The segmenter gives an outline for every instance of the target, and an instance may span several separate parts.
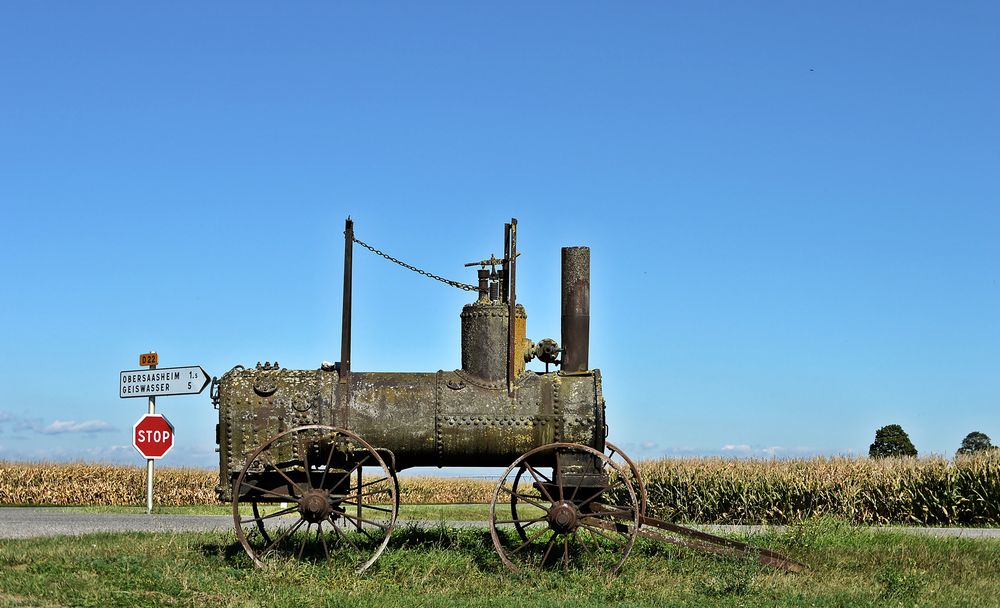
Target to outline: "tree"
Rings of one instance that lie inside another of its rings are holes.
[[[990,439],[986,434],[977,431],[969,433],[963,440],[960,448],[956,451],[956,456],[965,455],[969,455],[981,451],[986,451],[996,449],[996,446],[993,446]]]
[[[882,427],[876,431],[874,443],[870,444],[869,453],[870,458],[879,458],[903,456],[917,456],[917,451],[907,434],[900,425],[893,424]]]

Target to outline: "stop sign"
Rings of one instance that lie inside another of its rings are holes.
[[[160,459],[173,447],[174,439],[174,428],[162,414],[147,414],[138,420],[133,427],[133,446],[147,459]]]

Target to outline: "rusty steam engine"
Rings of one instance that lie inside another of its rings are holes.
[[[383,551],[395,526],[399,503],[397,472],[415,466],[507,467],[494,492],[490,508],[490,532],[502,561],[509,567],[591,567],[613,573],[620,569],[638,534],[717,552],[748,552],[748,547],[646,518],[644,485],[634,464],[608,441],[600,371],[589,367],[590,250],[586,247],[562,248],[562,345],[547,337],[536,342],[527,339],[525,308],[516,302],[517,220],[504,225],[504,255],[465,265],[478,267],[478,285],[467,285],[430,276],[477,294],[461,311],[461,369],[423,373],[363,372],[351,370],[352,259],[354,242],[404,267],[417,270],[356,239],[351,219],[345,225],[344,294],[341,360],[314,370],[289,370],[270,362],[250,368],[235,367],[213,383],[213,401],[220,413],[217,434],[220,456],[219,499],[232,503],[237,537],[252,560],[260,567],[270,553],[288,553],[303,559],[324,559],[349,564],[359,572],[369,567]],[[755,550],[763,562],[788,568],[795,562]],[[649,530],[650,526],[691,537],[680,541]],[[533,358],[545,363],[545,373],[525,369]]]

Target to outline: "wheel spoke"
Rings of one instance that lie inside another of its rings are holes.
[[[363,458],[354,464],[353,468],[345,472],[336,482],[333,487],[338,486],[345,478],[349,478],[358,468],[362,466],[366,463],[370,456],[370,454],[365,454]]]
[[[564,535],[563,548],[563,567],[564,571],[567,571],[569,566],[569,535]]]
[[[540,537],[540,536],[551,529],[548,528],[543,528],[537,533],[531,537],[511,552],[512,554],[520,551],[526,547]]]
[[[322,522],[318,522],[318,527],[317,536],[321,541],[325,556],[328,561],[330,560],[330,554],[327,543],[325,538],[325,534],[322,534]]]
[[[582,507],[588,504],[600,496],[605,492],[611,491],[615,487],[624,483],[624,479],[619,477],[616,481],[606,488],[600,489],[585,500],[579,503],[578,507]]]
[[[319,487],[321,488],[325,488],[325,481],[331,465],[332,461],[333,455],[335,451],[332,441],[329,448],[329,452],[321,479]]]
[[[600,551],[602,550],[592,531],[587,529],[588,534],[586,535],[580,534],[579,537],[581,544],[594,559],[595,562],[597,558],[595,551]],[[588,546],[588,542],[593,545],[594,549],[593,550]]]
[[[309,532],[311,528],[312,523],[307,523],[307,528],[302,540],[298,553],[298,559],[303,560],[304,550],[309,538]]]
[[[627,509],[615,509],[613,510],[606,510],[587,513],[587,517],[592,517],[599,518],[603,517],[612,518],[633,518],[634,511]]]
[[[359,505],[359,503],[344,500],[340,502],[343,505],[357,506],[361,506],[365,509],[370,509],[382,512],[389,513],[393,512],[391,508],[385,507],[369,504],[363,504]]]
[[[555,543],[556,538],[556,534],[554,533],[549,539],[544,553],[542,559],[540,566],[542,568],[544,568],[550,554],[551,550]]]
[[[252,519],[241,520],[240,523],[243,524],[254,522],[258,522],[290,513],[297,510],[299,506],[293,506],[279,511],[262,516],[251,518]]]
[[[374,496],[383,495],[388,493],[391,494],[391,488],[387,487],[382,489],[371,492],[358,494],[347,495],[340,499],[342,501],[352,500],[365,497],[369,497]]]
[[[297,502],[297,498],[288,494],[283,494],[275,492],[272,490],[268,490],[245,481],[240,483],[240,488],[247,487],[258,491],[270,496],[277,498],[282,499],[282,502]]]
[[[311,469],[308,456],[309,452],[308,441],[305,448],[301,450],[302,454],[303,463],[305,471],[305,475],[306,483],[312,489],[311,474],[312,473]],[[301,439],[309,439],[305,437]],[[301,447],[301,441],[300,444]]]
[[[370,481],[362,483],[358,488],[362,488],[384,481],[391,481],[391,477],[380,477],[380,478]]]
[[[298,491],[300,495],[304,493],[301,487],[288,476],[284,471],[277,467],[278,466],[268,459],[267,460],[264,456],[262,452],[258,457],[263,460],[277,472],[293,487]]]
[[[540,473],[537,473],[535,469],[529,464],[526,461],[524,464],[531,475],[535,480],[537,484],[539,489],[552,504],[556,502],[549,493],[544,484],[539,478]]]
[[[529,497],[522,494],[518,494],[506,488],[501,487],[501,489],[511,495],[524,501],[545,511],[547,511],[549,507],[547,507]]]
[[[588,547],[581,535],[578,535],[579,529],[573,531],[573,537],[576,542],[576,544],[583,548],[586,553],[592,557],[594,556],[592,549]]]
[[[364,523],[378,527],[384,530],[388,530],[390,525],[383,524],[379,522],[362,517],[358,517],[344,512],[343,516],[356,522],[360,521]]]
[[[582,527],[595,534],[607,540],[612,543],[620,544],[620,540],[609,536],[603,533],[600,529],[584,523],[581,523]]]
[[[536,468],[535,471],[537,475],[541,477],[544,482],[551,484],[553,483],[553,479],[546,475],[540,470]],[[527,462],[525,464],[521,466],[527,466]]]
[[[569,498],[570,502],[574,501],[575,498],[577,494],[580,489],[580,487],[579,483],[573,486],[573,490]]]
[[[561,452],[557,449],[555,453],[556,461],[556,466],[555,473],[558,489],[559,498],[560,502],[564,500],[563,473],[560,460],[560,456]]]
[[[274,541],[263,550],[264,554],[272,549],[279,543],[291,534],[295,532],[306,521],[300,518],[297,522],[282,534],[279,538]]]
[[[339,536],[357,552],[361,552],[357,545],[350,540],[347,536],[340,528],[332,518],[331,519],[332,523],[335,531]]]
[[[333,524],[333,528],[342,539],[356,552],[361,554],[361,549],[358,548],[351,539],[347,537],[347,533],[340,529],[340,528],[334,520]]]
[[[631,535],[629,527],[619,521],[607,521],[600,518],[586,517],[581,522],[582,525],[588,523],[593,527],[599,528],[610,533],[615,533],[627,537]]]
[[[546,519],[546,516],[542,516],[534,519],[528,520],[513,519],[509,520],[495,520],[494,523],[499,524],[520,524],[526,527],[532,524],[537,523]]]

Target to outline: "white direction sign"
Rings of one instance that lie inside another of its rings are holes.
[[[198,394],[210,383],[210,376],[199,366],[181,367],[152,369],[126,370],[120,372],[120,398],[145,397]]]

